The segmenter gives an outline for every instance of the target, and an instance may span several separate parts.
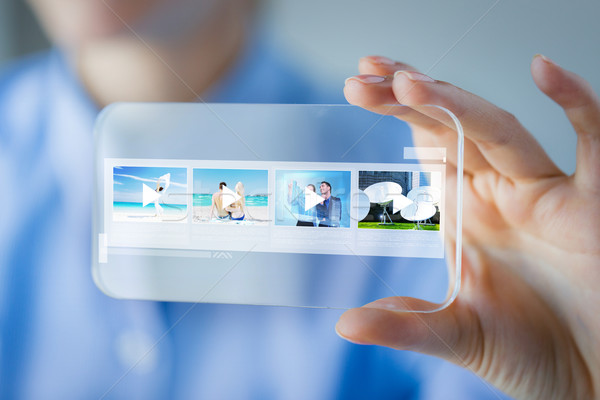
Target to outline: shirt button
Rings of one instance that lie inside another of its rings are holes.
[[[115,345],[118,358],[125,368],[132,368],[132,372],[139,374],[145,374],[154,371],[158,364],[158,345],[154,348],[155,342],[145,331],[123,331],[116,339]]]

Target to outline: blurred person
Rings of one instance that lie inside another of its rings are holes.
[[[401,354],[385,348],[360,348],[340,340],[332,330],[338,315],[336,311],[224,305],[121,301],[106,296],[95,287],[90,271],[91,198],[93,177],[93,123],[100,108],[115,101],[193,101],[275,103],[332,102],[321,89],[312,87],[268,42],[266,35],[254,25],[255,3],[249,0],[199,1],[30,0],[31,5],[55,46],[52,50],[27,57],[5,68],[0,79],[0,170],[13,181],[11,196],[3,196],[0,221],[0,398],[13,399],[142,398],[146,399],[183,398],[231,399],[436,398],[431,389],[442,386],[447,393],[467,393],[480,399],[491,394],[476,377],[417,354]]]
[[[0,398],[245,398],[258,399],[405,398],[498,398],[475,377],[426,357],[370,346],[353,346],[334,338],[332,311],[220,305],[122,301],[107,297],[94,286],[89,268],[93,121],[100,107],[116,101],[161,101],[310,102],[324,99],[252,29],[253,3],[240,1],[209,1],[147,2],[31,0],[32,5],[57,48],[31,57],[10,66],[0,78],[0,169],[14,183],[10,196],[4,196],[0,226]],[[336,328],[341,336],[357,342],[420,351],[466,366],[518,398],[592,398],[598,395],[597,293],[598,232],[588,211],[597,211],[597,154],[598,101],[584,81],[539,56],[531,64],[537,85],[565,109],[580,137],[577,174],[564,177],[513,117],[470,94],[416,72],[411,67],[379,58],[361,59],[361,70],[369,79],[359,76],[345,85],[349,102],[377,111],[377,106],[401,99],[409,105],[442,104],[460,116],[467,136],[467,204],[480,216],[465,227],[465,283],[459,298],[445,311],[420,317],[395,311],[404,299],[390,298],[345,313]],[[425,142],[444,132],[426,115],[416,113],[404,116]],[[509,193],[524,205],[516,219],[506,218]],[[416,87],[405,99],[407,84]]]

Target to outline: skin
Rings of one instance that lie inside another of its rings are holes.
[[[245,206],[244,193],[244,187],[240,182],[236,184],[235,191],[241,198],[241,199],[235,202],[230,206],[225,208],[226,211],[230,212],[233,218],[238,218],[244,216],[248,214]]]
[[[331,196],[330,189],[330,187],[324,183],[321,183],[320,186],[320,192],[322,197],[326,200]]]
[[[91,97],[99,107],[118,101],[194,101],[209,89],[234,63],[243,45],[248,26],[251,21],[255,5],[252,0],[146,0],[117,1],[113,0],[27,0],[53,43],[60,47]],[[163,18],[167,13],[169,18]]]
[[[221,198],[223,195],[223,191],[222,187],[219,187],[219,191],[213,194],[212,196],[211,209],[210,207],[209,219],[213,219],[211,218],[218,216],[214,214],[214,210],[215,211],[219,212],[219,207],[217,204],[217,199]]]
[[[380,345],[402,350],[412,350],[440,357],[469,369],[508,394],[520,399],[591,399],[600,397],[600,317],[600,227],[600,101],[587,82],[539,54],[531,63],[532,76],[539,89],[563,108],[578,136],[576,173],[568,177],[558,169],[535,140],[512,115],[482,99],[445,82],[437,81],[417,72],[410,66],[379,57],[365,57],[359,61],[361,75],[348,79],[344,90],[349,102],[377,112],[386,104],[401,102],[412,109],[399,116],[411,125],[416,142],[421,145],[432,145],[455,137],[455,132],[437,115],[419,105],[434,104],[444,106],[458,116],[466,132],[464,206],[473,214],[464,220],[463,277],[460,295],[447,309],[429,315],[397,311],[408,306],[427,307],[415,299],[387,298],[345,312],[335,328],[340,336],[356,343]]]

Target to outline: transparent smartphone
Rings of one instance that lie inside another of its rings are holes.
[[[97,286],[109,296],[128,299],[232,303],[302,307],[351,308],[388,296],[406,296],[422,300],[406,306],[409,311],[431,312],[445,307],[456,297],[460,283],[462,166],[463,137],[459,121],[446,110],[436,106],[414,108],[398,105],[384,107],[379,115],[351,105],[318,105],[125,103],[108,106],[99,116],[96,127],[96,170],[93,241],[93,275]],[[422,115],[439,127],[433,133],[411,127],[397,117]]]

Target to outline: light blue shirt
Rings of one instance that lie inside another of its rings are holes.
[[[477,399],[496,398],[478,378],[430,357],[383,348],[353,345],[338,338],[333,330],[340,311],[223,305],[121,301],[107,297],[94,286],[90,271],[90,241],[93,143],[92,132],[97,111],[61,55],[57,50],[28,58],[10,67],[0,78],[0,169],[3,194],[0,198],[0,398],[7,399],[167,399],[387,399]],[[208,101],[287,103],[328,102],[321,96],[316,97],[306,81],[268,45],[251,45],[225,80],[209,92]]]

